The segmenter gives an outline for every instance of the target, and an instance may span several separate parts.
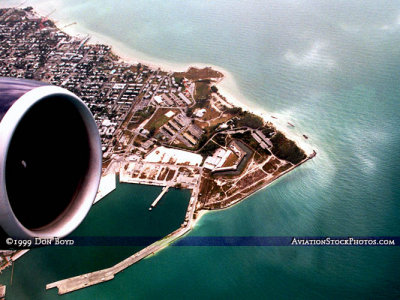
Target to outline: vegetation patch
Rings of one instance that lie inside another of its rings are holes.
[[[208,67],[201,69],[193,67],[191,67],[185,72],[177,72],[173,75],[176,77],[184,77],[188,79],[196,81],[197,80],[203,79],[207,79],[222,78],[223,76],[224,75],[220,72],[212,69],[213,68]]]
[[[239,118],[234,121],[235,122],[237,127],[247,127],[251,128],[256,129],[262,126],[263,126],[264,122],[262,118],[252,113],[246,111],[242,113]]]
[[[264,127],[260,129],[263,134],[267,137],[271,136],[274,132],[275,134],[276,128],[275,130],[274,126],[270,125],[270,123],[264,126]]]
[[[263,169],[263,170],[268,173],[272,173],[277,169],[277,165],[281,162],[279,160],[275,158],[271,158],[269,161],[264,164]]]
[[[215,110],[215,109],[211,107],[207,109],[206,110],[206,111],[202,119],[202,120],[206,121],[217,118],[220,116],[220,113]]]
[[[298,147],[295,142],[286,138],[283,133],[279,131],[270,139],[273,144],[272,151],[278,158],[286,160],[293,164],[297,164],[306,158],[306,155],[303,150]]]
[[[226,134],[218,134],[214,136],[213,139],[215,142],[222,146],[226,146]]]
[[[292,167],[293,166],[289,163],[286,163],[286,164],[280,167],[279,166],[278,172],[281,173],[287,171],[288,169]]]
[[[240,179],[236,184],[237,189],[243,189],[251,185],[266,176],[265,173],[260,170],[258,170],[248,174]]]
[[[208,80],[203,80],[201,81],[196,81],[195,84],[195,97],[196,101],[205,99],[209,99],[211,94],[210,83],[210,81]]]
[[[209,140],[205,145],[199,152],[203,157],[212,156],[214,153],[220,146],[213,141],[211,140]]]

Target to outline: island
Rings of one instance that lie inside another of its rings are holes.
[[[184,72],[169,71],[139,63],[133,64],[125,62],[112,52],[110,46],[101,44],[89,44],[90,36],[78,37],[67,34],[51,20],[36,13],[31,6],[23,9],[16,8],[0,9],[0,76],[4,76],[38,80],[66,88],[80,97],[92,111],[100,132],[103,152],[103,176],[108,183],[103,186],[115,186],[112,181],[117,172],[121,182],[162,186],[163,190],[148,210],[156,209],[156,205],[170,188],[191,189],[191,196],[185,219],[180,228],[116,265],[106,269],[48,284],[46,288],[58,287],[60,294],[66,293],[112,279],[114,275],[138,261],[162,249],[189,232],[204,211],[227,208],[239,202],[315,156],[316,152],[306,154],[296,143],[276,128],[272,122],[232,104],[218,89],[218,85],[224,77],[222,73],[210,67],[202,68],[190,67]],[[10,261],[3,255],[1,265],[8,266]],[[97,202],[108,192],[101,190]]]

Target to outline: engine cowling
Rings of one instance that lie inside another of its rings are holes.
[[[62,88],[35,81],[6,78],[0,78],[0,226],[9,236],[21,238],[43,238],[64,237],[73,231],[81,222],[88,212],[96,196],[101,174],[101,145],[97,126],[90,111],[82,101],[72,93]]]

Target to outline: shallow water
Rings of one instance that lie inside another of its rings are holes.
[[[77,21],[79,30],[90,30],[112,38],[130,49],[142,59],[183,64],[198,62],[220,66],[231,73],[239,90],[234,92],[239,99],[255,108],[262,108],[278,117],[277,123],[293,136],[309,135],[308,144],[318,152],[318,156],[231,209],[206,214],[190,236],[400,236],[399,152],[400,90],[399,74],[400,58],[400,1],[229,1],[225,0],[207,1],[120,1],[100,0],[84,1],[63,1],[53,16],[64,23]],[[265,298],[399,298],[400,255],[396,248],[334,247],[302,248],[274,247],[170,247],[155,256],[145,260],[120,274],[113,281],[65,296],[66,299],[108,298],[202,298],[206,297]],[[52,263],[38,259],[38,278]],[[31,1],[51,11],[40,1]],[[295,124],[295,128],[288,127],[287,121]],[[34,259],[34,252],[25,259]]]

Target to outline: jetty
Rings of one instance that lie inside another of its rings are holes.
[[[198,198],[199,189],[195,189],[192,193],[190,204],[188,208],[184,223],[181,227],[162,239],[150,245],[115,265],[109,268],[73,277],[47,284],[46,286],[46,290],[53,288],[58,288],[58,294],[65,294],[80,289],[107,281],[112,280],[116,274],[120,272],[141,260],[163,249],[190,231],[194,223],[194,214]]]
[[[156,199],[154,200],[149,209],[150,211],[154,208],[164,195],[164,194],[168,192],[169,188],[169,186],[165,186],[162,191]]]

